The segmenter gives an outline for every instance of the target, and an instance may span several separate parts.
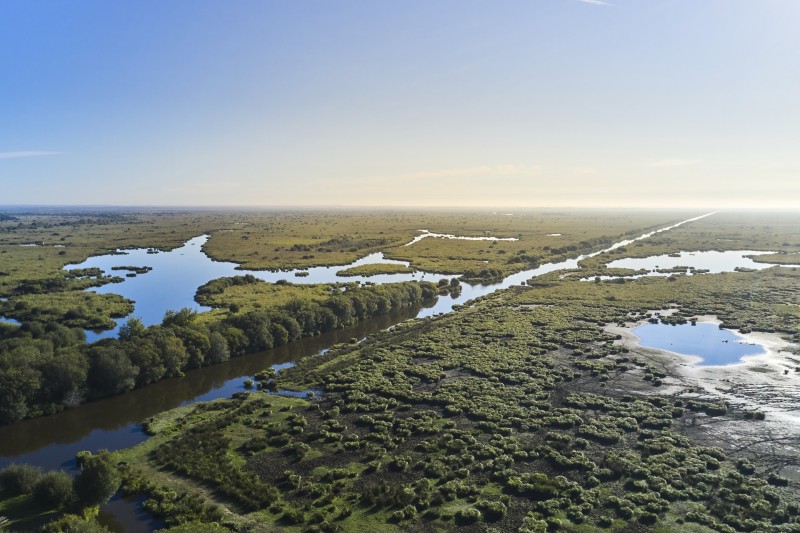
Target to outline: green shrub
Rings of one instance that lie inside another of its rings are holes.
[[[72,479],[68,474],[62,471],[53,471],[45,474],[38,480],[33,488],[33,494],[37,501],[47,506],[60,507],[69,503],[73,498],[74,494],[73,492]]]
[[[481,519],[481,513],[478,509],[474,508],[468,508],[464,509],[461,509],[456,512],[454,516],[455,520],[458,525],[466,525],[474,523]]]
[[[28,494],[32,492],[35,485],[42,475],[41,469],[28,464],[13,464],[0,471],[0,488],[8,494],[13,495]]]

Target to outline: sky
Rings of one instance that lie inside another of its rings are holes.
[[[106,0],[0,0],[0,204],[295,206],[303,205],[384,206],[800,207],[800,3],[796,0],[335,0],[146,0],[110,2]]]

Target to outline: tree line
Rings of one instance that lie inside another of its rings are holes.
[[[85,401],[121,393],[170,377],[181,376],[185,371],[226,361],[231,357],[269,349],[301,338],[353,325],[358,321],[385,314],[437,297],[437,286],[427,282],[400,283],[360,287],[350,286],[322,301],[295,300],[276,308],[243,312],[232,312],[214,322],[200,321],[197,313],[187,308],[167,312],[161,324],[145,327],[138,318],[132,318],[120,327],[118,338],[101,340],[90,345],[86,344],[83,330],[56,323],[27,322],[17,326],[0,323],[0,424],[8,424],[21,419],[54,413]]]

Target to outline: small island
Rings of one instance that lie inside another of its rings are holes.
[[[337,276],[345,277],[364,276],[371,276],[385,274],[399,274],[406,273],[410,274],[416,271],[412,268],[403,264],[389,263],[381,263],[379,264],[369,264],[357,266],[341,270],[336,273]]]

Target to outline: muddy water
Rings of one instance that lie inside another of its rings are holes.
[[[353,338],[361,338],[413,317],[418,313],[419,308],[409,308],[395,313],[366,321],[354,327],[336,331],[301,340],[267,351],[235,358],[225,363],[188,372],[185,377],[166,380],[117,396],[81,405],[52,416],[36,418],[5,426],[0,426],[0,468],[14,462],[26,462],[47,469],[60,468],[75,470],[75,455],[78,451],[106,449],[113,450],[129,447],[148,438],[141,429],[141,422],[158,413],[189,403],[227,397],[243,388],[244,379],[267,367],[284,365],[321,351],[336,343],[347,342]]]

